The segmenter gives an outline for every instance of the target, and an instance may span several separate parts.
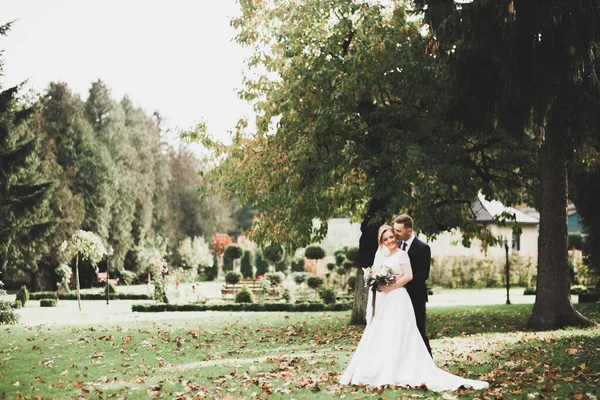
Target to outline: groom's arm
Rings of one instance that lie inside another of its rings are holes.
[[[420,281],[424,282],[428,279],[430,271],[431,257],[431,249],[427,244],[423,243],[420,247],[417,257],[417,262],[413,263],[413,281]]]

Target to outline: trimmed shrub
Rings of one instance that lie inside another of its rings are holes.
[[[0,325],[7,324],[16,324],[19,319],[19,315],[14,311],[13,307],[12,302],[6,301],[0,301]]]
[[[132,305],[132,312],[154,312],[177,311],[223,311],[227,312],[238,311],[245,311],[254,312],[258,311],[267,312],[310,312],[333,311],[347,311],[352,309],[353,303],[351,302],[338,303],[330,305],[326,305],[320,302],[305,302],[296,304],[288,303],[266,303],[262,304],[250,303],[233,303],[208,305],[204,304],[140,304]]]
[[[153,299],[158,302],[161,303],[168,304],[168,300],[165,289],[164,281],[162,280],[155,280],[154,283],[154,294]]]
[[[331,305],[331,304],[335,304],[336,300],[336,296],[335,292],[331,289],[325,288],[321,288],[319,291],[319,296],[325,305],[326,304]]]
[[[289,289],[286,288],[283,292],[281,296],[281,297],[286,303],[290,303],[292,299],[291,293],[290,293]]]
[[[347,272],[348,272],[356,265],[351,262],[347,261],[343,263],[343,269]]]
[[[315,245],[310,245],[312,246],[308,246],[305,250],[305,257],[308,259],[315,260],[319,260],[323,259],[326,255],[326,253],[322,246]]]
[[[315,289],[317,289],[322,286],[324,282],[322,278],[320,277],[319,277],[312,276],[307,279],[307,284],[310,288]]]
[[[117,290],[115,286],[111,281],[108,285],[109,295],[113,296],[114,295],[117,293]],[[103,292],[105,296],[106,294],[107,287],[105,284],[105,286]]]
[[[242,277],[240,273],[231,271],[232,272],[228,272],[225,276],[225,280],[227,284],[235,285],[241,281]]]
[[[283,277],[281,272],[277,272],[279,273],[270,273],[266,275],[266,279],[270,282],[271,286],[276,286],[280,285],[283,281]]]
[[[224,255],[225,257],[233,260],[241,258],[244,254],[244,250],[238,245],[232,244],[225,248]]]
[[[30,299],[32,300],[51,299],[58,299],[58,296],[56,292],[34,292],[30,293]]]
[[[347,286],[352,289],[356,288],[355,287],[356,281],[356,276],[353,275],[349,277],[347,281]]]
[[[304,272],[293,272],[292,275],[292,277],[295,283],[300,284],[306,281],[307,277],[308,274]]]
[[[251,261],[251,252],[249,251],[245,251],[241,263],[240,271],[243,277],[246,278],[252,278],[253,276],[253,267]]]
[[[336,265],[335,263],[328,263],[326,266],[329,271],[333,271],[335,269]]]
[[[257,252],[256,255],[255,260],[256,272],[256,276],[261,276],[268,272],[268,262],[266,262],[265,258],[261,252]]]
[[[285,274],[288,272],[289,268],[289,267],[288,263],[284,260],[275,264],[275,271],[281,272]]]
[[[294,272],[304,272],[304,267],[305,263],[304,259],[295,259],[297,260],[292,260],[291,265],[291,270]]]
[[[252,294],[246,287],[244,285],[240,291],[236,293],[235,298],[235,303],[254,303],[253,295]]]
[[[44,299],[40,300],[40,307],[56,307],[57,302],[56,299]]]
[[[264,249],[263,254],[264,258],[269,261],[270,261],[274,264],[276,264],[282,261],[284,256],[284,250],[282,246],[277,244],[271,244]]]
[[[224,256],[223,259],[223,271],[233,271],[234,267],[234,259]]]
[[[29,292],[26,286],[24,284],[19,290],[16,295],[16,302],[19,302],[22,307],[24,307],[26,303],[30,298]]]
[[[213,265],[208,267],[205,267],[204,270],[205,279],[208,281],[212,281],[217,278],[218,273],[218,269],[217,258],[215,255]]]
[[[352,247],[348,249],[346,253],[346,258],[351,262],[356,264],[357,263],[358,263],[360,255],[359,248],[357,247]]]
[[[19,319],[19,315],[14,311],[13,306],[16,302],[14,303],[8,301],[4,301],[0,300],[0,325],[9,324],[16,324]],[[0,281],[0,296],[6,295],[6,291],[4,289],[4,285],[2,281]]]
[[[136,274],[132,271],[130,271],[123,269],[121,269],[116,272],[120,280],[122,280],[125,285],[130,285],[134,283],[136,278]]]

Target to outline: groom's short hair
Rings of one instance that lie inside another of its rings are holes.
[[[408,229],[413,229],[413,219],[407,214],[402,214],[395,217],[394,222],[394,223],[399,224],[403,224],[404,227]]]

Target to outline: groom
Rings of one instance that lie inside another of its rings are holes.
[[[413,274],[413,279],[405,287],[411,299],[415,314],[417,326],[430,355],[432,354],[428,338],[426,334],[426,303],[428,300],[426,281],[429,277],[431,258],[431,249],[427,244],[417,238],[413,231],[413,220],[408,214],[401,214],[394,219],[394,229],[399,248],[407,252],[410,260]]]

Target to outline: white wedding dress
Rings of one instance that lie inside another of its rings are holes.
[[[429,390],[436,391],[455,390],[462,386],[469,386],[475,389],[484,389],[489,386],[488,382],[466,379],[452,374],[437,367],[428,352],[417,327],[412,302],[406,290],[403,286],[388,293],[377,292],[376,297],[375,315],[372,319],[372,292],[369,288],[369,297],[367,307],[367,325],[357,348],[339,382],[343,384],[368,385],[376,387],[385,385],[410,386],[426,385]],[[387,265],[396,273],[402,274],[401,264],[410,263],[407,253],[400,249],[390,256],[384,256],[380,248],[375,258],[374,265]]]

